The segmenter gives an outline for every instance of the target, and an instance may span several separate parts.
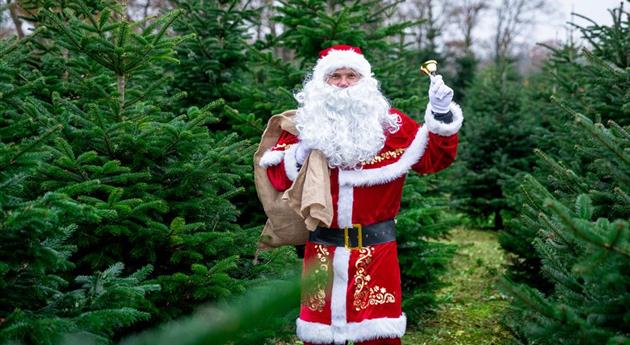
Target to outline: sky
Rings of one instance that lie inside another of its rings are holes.
[[[537,15],[535,24],[522,31],[515,39],[516,52],[520,53],[521,57],[526,56],[531,56],[532,50],[536,48],[536,43],[548,42],[554,40],[558,42],[568,42],[569,34],[567,22],[571,21],[571,12],[581,14],[601,24],[610,25],[612,20],[608,9],[618,8],[622,0],[546,0],[549,6],[546,11]],[[492,9],[482,17],[478,28],[474,31],[475,41],[474,48],[479,57],[490,60],[493,56],[493,36],[495,32],[496,19]],[[588,26],[590,22],[578,17],[574,17],[573,22],[579,25]],[[573,38],[576,43],[581,43],[580,33],[574,30]],[[630,0],[624,0],[624,11],[630,10]],[[526,59],[522,61],[525,71],[530,66],[530,62]],[[501,0],[492,0],[496,5]]]
[[[556,38],[562,40],[567,37],[566,28],[566,22],[571,20],[571,12],[575,12],[585,16],[601,24],[611,24],[612,20],[610,15],[608,9],[616,8],[621,2],[621,0],[552,0],[554,3],[555,11],[537,25],[532,37],[538,42]],[[585,20],[576,17],[574,21],[578,24],[587,24]],[[627,10],[630,9],[630,2],[626,1],[623,7]]]

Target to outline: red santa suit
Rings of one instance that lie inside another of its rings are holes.
[[[358,248],[317,244],[309,241],[305,245],[305,270],[312,269],[328,273],[329,279],[303,297],[297,327],[297,336],[306,343],[323,344],[343,344],[347,341],[362,342],[378,339],[403,337],[406,326],[406,318],[401,309],[401,284],[396,241]],[[363,164],[361,169],[347,170],[331,168],[330,181],[334,212],[331,228],[352,228],[353,224],[368,225],[396,218],[399,211],[405,177],[410,170],[423,174],[437,172],[449,166],[455,158],[458,141],[457,133],[462,123],[462,111],[456,104],[451,103],[450,110],[453,115],[453,122],[446,123],[436,120],[429,105],[425,113],[425,122],[422,127],[406,115],[396,109],[390,110],[401,117],[401,127],[396,133],[388,133],[382,150],[371,160]],[[274,147],[265,153],[259,164],[267,168],[267,174],[273,186],[280,191],[288,189],[297,175],[299,167],[295,158],[295,149],[299,139],[285,131]]]

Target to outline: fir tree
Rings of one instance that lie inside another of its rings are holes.
[[[427,320],[427,312],[438,305],[434,293],[445,284],[438,279],[444,271],[456,249],[453,245],[446,244],[434,240],[444,237],[450,229],[460,223],[460,219],[452,215],[448,208],[448,198],[438,190],[442,188],[438,182],[442,174],[436,178],[429,178],[412,173],[407,178],[404,188],[404,195],[401,205],[401,211],[397,218],[398,248],[398,255],[401,268],[401,275],[403,294],[403,307],[410,321],[417,323],[422,320]]]
[[[627,50],[628,14],[621,7],[611,12],[615,20],[610,27],[595,24],[581,30],[597,48],[592,51],[580,50],[571,43],[555,51],[545,68],[548,78],[539,77],[536,81],[541,94],[554,93],[555,102],[549,103],[542,98],[536,98],[529,106],[542,114],[544,127],[537,132],[541,149],[536,151],[539,161],[537,169],[522,180],[521,192],[510,196],[510,200],[521,207],[522,216],[513,220],[501,239],[502,245],[518,255],[510,270],[510,278],[517,278],[528,285],[504,282],[505,289],[515,298],[513,305],[512,326],[525,341],[542,344],[625,344],[629,342],[628,316],[628,251],[630,247],[628,235],[630,164],[628,153],[630,142],[627,125],[628,98],[616,89],[628,89],[628,73],[620,56]]]
[[[221,104],[216,102],[202,107],[191,107],[183,114],[168,113],[160,109],[173,98],[161,94],[162,85],[170,79],[159,62],[172,59],[175,45],[186,37],[181,36],[171,37],[165,35],[167,28],[182,12],[176,11],[160,18],[141,31],[135,29],[139,24],[114,17],[108,25],[106,8],[97,17],[86,8],[71,19],[67,26],[53,13],[44,13],[43,20],[54,30],[58,42],[72,53],[70,78],[75,78],[72,89],[64,90],[80,97],[59,99],[60,117],[68,119],[69,134],[66,140],[55,146],[53,162],[41,169],[42,187],[47,190],[65,190],[77,199],[101,211],[101,218],[76,220],[82,229],[74,239],[80,248],[75,258],[79,269],[96,268],[110,265],[115,258],[122,259],[130,268],[154,263],[156,280],[162,287],[162,294],[152,296],[156,308],[152,311],[164,319],[190,312],[197,303],[217,299],[242,290],[244,286],[236,272],[240,253],[253,255],[253,233],[246,233],[235,223],[238,212],[228,199],[243,190],[236,186],[249,169],[248,159],[253,149],[232,135],[212,135],[204,125],[217,121],[211,110]],[[98,81],[101,86],[97,94],[91,90]],[[254,274],[247,270],[238,275]]]
[[[232,94],[230,85],[238,85],[243,83],[251,72],[247,64],[249,47],[247,41],[252,38],[247,31],[256,19],[258,11],[252,8],[242,7],[241,1],[203,1],[180,0],[172,2],[177,8],[184,11],[178,20],[174,22],[173,30],[184,35],[193,33],[195,38],[184,41],[176,47],[179,63],[171,68],[176,70],[177,74],[172,83],[173,87],[186,92],[186,97],[181,100],[186,106],[205,104],[208,100],[223,99],[229,104],[238,101],[239,94]]]
[[[609,128],[594,124],[583,115],[575,112],[575,121],[581,126],[586,144],[580,149],[590,151],[598,156],[591,166],[592,174],[597,176],[602,183],[588,186],[589,190],[582,191],[579,185],[564,190],[573,194],[575,198],[558,198],[533,177],[527,177],[522,187],[526,196],[522,221],[539,229],[533,243],[537,254],[542,260],[541,271],[553,286],[553,290],[547,297],[537,290],[525,285],[517,285],[505,282],[504,287],[515,299],[513,306],[515,310],[513,327],[528,339],[541,344],[626,344],[630,339],[630,329],[627,325],[630,280],[628,275],[630,252],[629,221],[630,213],[627,208],[630,199],[627,188],[630,181],[630,158],[627,153],[630,142],[630,133],[611,120]],[[568,187],[571,182],[582,182],[586,179],[539,151],[540,156],[553,170],[556,179],[566,182]],[[599,205],[594,201],[604,195],[610,200],[604,205]],[[609,168],[615,169],[611,175]]]
[[[22,4],[41,33],[31,39],[31,45],[22,44],[21,56],[28,66],[13,74],[22,61],[3,59],[3,72],[8,71],[15,76],[4,83],[3,110],[3,143],[30,137],[19,146],[12,145],[2,159],[11,162],[17,157],[30,157],[30,162],[6,177],[12,189],[21,191],[23,200],[34,200],[31,208],[13,201],[12,207],[26,208],[32,220],[44,207],[51,222],[32,233],[32,240],[14,243],[34,252],[10,258],[6,265],[9,278],[34,256],[47,254],[48,266],[34,265],[41,279],[42,301],[32,317],[21,314],[6,320],[6,337],[13,338],[49,331],[50,335],[39,339],[53,339],[62,332],[89,331],[106,338],[130,331],[120,329],[139,319],[168,319],[191,311],[196,305],[244,290],[247,281],[274,270],[288,259],[280,255],[263,255],[264,265],[254,266],[249,262],[254,252],[257,232],[243,230],[236,222],[238,211],[229,199],[244,190],[237,185],[250,171],[249,159],[254,149],[231,134],[210,132],[206,125],[218,121],[212,110],[222,105],[220,101],[188,108],[182,113],[168,112],[182,95],[165,92],[172,77],[164,67],[174,60],[174,47],[188,36],[168,36],[168,28],[182,12],[175,11],[146,23],[126,20],[123,7],[115,2],[88,3],[77,1],[45,4],[33,1]],[[68,323],[44,329],[46,322],[36,323],[49,309],[54,316],[58,307],[40,310],[47,303],[52,304],[49,295],[59,298],[62,309],[78,326]],[[16,291],[2,304],[14,306],[28,294]],[[119,278],[120,262],[138,274],[130,278]],[[72,281],[76,275],[87,277],[73,283],[83,287],[71,293],[63,281]],[[161,286],[162,293],[143,296],[156,285]],[[139,284],[153,266],[149,285]],[[89,297],[94,289],[108,297]],[[67,301],[74,301],[75,311],[65,308]],[[95,271],[105,272],[97,275],[99,281],[88,277]],[[112,312],[98,312],[107,303]],[[76,247],[72,253],[65,247],[68,242]],[[13,310],[3,309],[3,318]],[[32,245],[41,241],[46,248]],[[63,203],[58,212],[53,206]],[[17,234],[25,230],[16,226]],[[119,300],[106,302],[115,296]]]
[[[504,189],[510,189],[514,182],[513,176],[519,172],[528,170],[533,160],[531,152],[533,143],[530,137],[534,123],[532,118],[523,112],[524,95],[522,81],[512,66],[491,66],[479,74],[469,89],[464,107],[468,120],[462,131],[462,148],[459,155],[461,164],[458,174],[458,184],[453,196],[458,200],[460,208],[483,224],[489,219],[493,219],[493,228],[498,230],[503,228],[503,217],[509,208],[504,196]]]
[[[627,52],[629,27],[627,13],[622,6],[610,12],[614,23],[609,26],[594,24],[580,28],[580,32],[596,47],[593,51],[585,50],[573,42],[568,42],[561,48],[548,47],[552,50],[552,55],[543,67],[542,73],[530,79],[528,101],[525,105],[527,113],[537,114],[538,125],[534,132],[534,139],[538,148],[551,158],[577,175],[587,177],[586,182],[575,178],[569,180],[556,178],[550,165],[544,164],[537,166],[533,174],[545,187],[554,192],[556,197],[568,202],[576,197],[577,193],[587,192],[591,185],[602,183],[589,177],[593,175],[591,165],[599,157],[586,150],[580,149],[576,150],[576,139],[582,136],[581,129],[572,123],[572,118],[560,107],[558,102],[550,102],[549,96],[552,95],[574,110],[579,112],[593,121],[604,123],[609,120],[614,120],[622,125],[627,125],[628,113],[628,96],[621,91],[628,83],[625,74],[619,72],[628,66],[621,57]],[[510,222],[500,237],[501,244],[507,250],[517,255],[511,266],[510,275],[512,279],[534,285],[545,291],[550,288],[549,282],[540,274],[540,260],[531,244],[537,235],[537,227],[525,221],[516,218],[514,222]],[[520,190],[508,194],[508,202],[515,207],[522,207],[525,196]],[[601,194],[592,201],[602,205],[615,203],[608,194]],[[617,109],[612,111],[608,105],[615,104]]]
[[[0,255],[0,342],[15,340],[36,344],[52,344],[58,342],[65,333],[82,333],[95,341],[107,342],[117,330],[149,317],[148,313],[140,311],[146,292],[158,290],[158,285],[142,282],[153,269],[147,266],[128,277],[120,277],[123,265],[116,263],[105,271],[88,276],[71,277],[74,266],[70,259],[76,248],[69,239],[77,228],[68,215],[75,217],[96,217],[96,211],[86,207],[63,192],[34,193],[31,188],[35,181],[38,169],[51,158],[48,145],[59,138],[63,126],[44,121],[49,112],[46,103],[32,96],[47,84],[40,71],[30,69],[29,45],[39,38],[39,32],[21,41],[11,40],[0,42],[0,85],[2,96],[0,100],[0,239],[2,245]]]
[[[454,97],[456,101],[462,104],[464,103],[469,88],[475,77],[475,76],[479,62],[479,60],[473,53],[469,52],[461,56],[457,56],[454,60],[455,67],[455,71],[452,86],[454,90]]]
[[[186,96],[181,98],[178,103],[181,108],[205,105],[210,99],[221,99],[225,101],[213,111],[220,120],[207,125],[213,132],[222,131],[228,133],[235,128],[244,138],[257,137],[262,133],[263,123],[248,112],[240,112],[234,108],[242,99],[242,89],[255,90],[261,87],[252,81],[253,72],[249,62],[252,58],[249,53],[251,49],[248,41],[252,39],[248,31],[258,15],[258,9],[248,8],[250,1],[244,5],[239,1],[186,1],[174,2],[184,12],[173,24],[174,31],[182,35],[194,34],[194,38],[182,42],[176,47],[179,63],[168,66],[174,73],[172,84],[173,92],[182,91]],[[242,176],[244,192],[231,199],[240,211],[237,222],[246,228],[254,228],[265,222],[264,214],[257,197],[253,182],[253,173],[243,172]]]

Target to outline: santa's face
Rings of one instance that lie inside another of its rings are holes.
[[[328,76],[327,75],[326,82],[331,85],[341,88],[343,88],[356,85],[359,81],[361,77],[359,73],[358,73],[352,69],[348,68],[341,68],[336,70]]]
[[[394,132],[398,130],[400,121],[398,116],[389,113],[389,103],[378,88],[378,83],[372,76],[362,76],[350,69],[342,68],[334,71],[323,80],[313,79],[305,82],[303,90],[295,95],[299,105],[295,120],[299,138],[301,142],[311,148],[320,150],[327,159],[330,166],[351,169],[361,168],[361,163],[370,160],[383,148],[387,132]]]

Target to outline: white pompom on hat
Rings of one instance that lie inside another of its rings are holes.
[[[371,76],[371,65],[364,57],[360,48],[348,45],[335,45],[321,51],[319,55],[320,56],[313,70],[313,78],[319,80],[325,80],[328,75],[341,68],[351,68],[363,76]]]

